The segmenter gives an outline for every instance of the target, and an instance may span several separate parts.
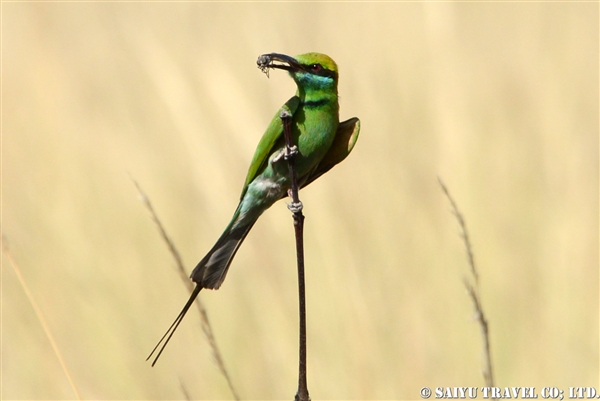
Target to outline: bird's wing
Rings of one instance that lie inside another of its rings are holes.
[[[296,96],[291,98],[279,109],[264,133],[255,151],[255,153],[251,162],[240,198],[243,199],[249,184],[253,181],[266,164],[270,155],[274,151],[274,147],[277,141],[283,135],[283,124],[279,114],[285,109],[293,116],[297,109],[300,103],[300,99]]]
[[[358,118],[354,117],[339,124],[334,140],[330,148],[324,157],[301,185],[304,187],[308,185],[342,161],[350,154],[358,138],[360,129],[360,121]]]

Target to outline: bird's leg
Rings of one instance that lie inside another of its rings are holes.
[[[292,146],[288,148],[286,145],[285,151],[283,156],[285,160],[289,160],[291,158],[295,157],[299,152],[298,153],[298,148],[296,145],[292,145]]]
[[[288,209],[295,215],[301,214],[303,206],[298,197],[298,190],[299,190],[297,181],[294,158],[298,153],[298,147],[293,142],[292,129],[291,124],[292,114],[285,107],[280,113],[279,117],[282,120],[286,145],[282,152],[277,155],[274,159],[280,159],[282,154],[284,159],[288,161],[289,165],[291,182],[291,186],[288,190],[288,195],[293,201],[288,205]]]
[[[279,161],[283,158],[285,158],[286,154],[286,148],[283,148],[273,157],[272,162],[275,163]]]
[[[282,158],[287,161],[291,158],[296,156],[299,152],[298,153],[298,148],[295,144],[289,148],[287,146],[282,149],[273,157],[272,162],[275,163],[281,160]]]

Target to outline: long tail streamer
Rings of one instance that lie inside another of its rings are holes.
[[[152,363],[152,366],[154,366],[168,343],[181,322],[191,306],[197,297],[202,288],[198,283],[187,302],[184,306],[180,313],[172,324],[161,338],[150,354],[146,360],[149,360],[158,348],[160,347],[159,351]]]

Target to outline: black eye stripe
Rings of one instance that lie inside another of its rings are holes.
[[[306,71],[310,73],[315,75],[334,78],[337,77],[337,72],[330,70],[326,69],[326,68],[319,64],[309,64],[311,65],[306,65],[304,66]],[[320,68],[316,69],[314,68],[318,65]]]

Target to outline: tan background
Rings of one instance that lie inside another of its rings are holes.
[[[84,399],[182,399],[182,383],[192,398],[224,399],[232,397],[211,358],[195,311],[185,320],[155,369],[143,360],[183,305],[188,295],[128,175],[139,181],[156,208],[190,270],[213,244],[233,212],[255,146],[276,109],[294,93],[295,85],[282,71],[273,71],[269,80],[255,66],[257,55],[274,51],[294,55],[314,50],[331,55],[340,65],[341,118],[360,117],[363,131],[354,152],[345,162],[300,194],[306,208],[309,386],[313,399],[418,399],[421,386],[483,386],[480,334],[462,280],[469,273],[458,227],[436,178],[444,179],[467,220],[482,281],[483,303],[490,322],[493,360],[498,386],[544,386],[598,386],[598,3],[375,3],[2,3],[2,232],[47,320]],[[297,296],[292,221],[283,201],[263,216],[239,251],[221,291],[202,293],[234,384],[244,399],[292,399],[297,383]],[[5,255],[2,259],[2,399],[63,399],[75,396]]]

